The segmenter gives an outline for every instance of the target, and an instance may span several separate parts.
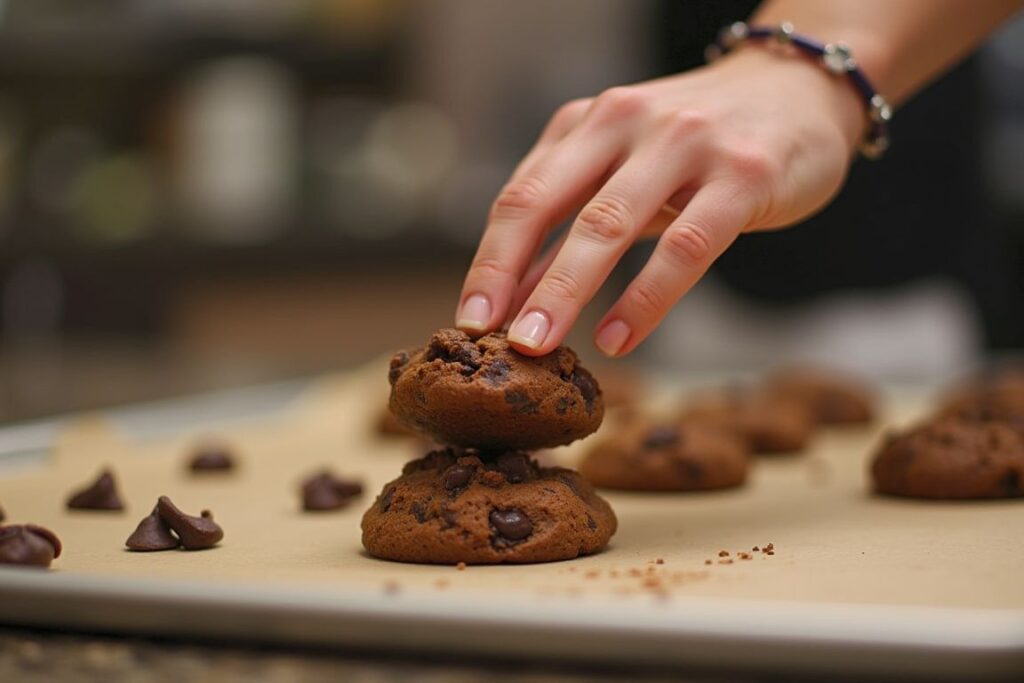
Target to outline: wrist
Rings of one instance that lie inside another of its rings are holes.
[[[791,100],[793,107],[811,108],[823,114],[834,126],[850,156],[854,155],[864,137],[867,127],[867,118],[862,100],[856,89],[848,79],[830,74],[812,60],[799,54],[783,53],[764,45],[754,44],[743,44],[710,67],[741,71],[756,82],[769,83],[783,95]]]

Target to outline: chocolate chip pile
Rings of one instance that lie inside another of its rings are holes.
[[[446,446],[406,465],[401,477],[387,484],[363,519],[363,544],[372,556],[391,560],[459,565],[538,562],[569,559],[601,550],[618,525],[612,510],[575,471],[542,467],[532,460],[529,450],[565,445],[598,429],[605,409],[600,388],[572,351],[562,346],[546,356],[531,358],[515,352],[500,332],[473,339],[456,329],[436,332],[426,347],[397,353],[390,364],[391,411],[402,424]]]
[[[186,514],[174,505],[167,496],[161,496],[151,514],[142,520],[126,542],[128,549],[136,551],[152,551],[169,550],[181,547],[187,550],[199,550],[213,547],[223,539],[224,533],[222,529],[213,519],[212,513],[204,509],[198,517]]]

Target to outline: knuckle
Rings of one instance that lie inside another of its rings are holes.
[[[552,118],[554,123],[559,126],[569,126],[576,122],[586,111],[590,106],[592,100],[586,99],[577,99],[568,102],[559,107]]]
[[[602,243],[623,241],[628,238],[632,230],[631,212],[623,201],[608,196],[596,198],[587,205],[577,217],[575,229],[578,235],[592,241]]]
[[[535,210],[539,207],[545,195],[545,189],[543,183],[534,177],[525,177],[510,183],[503,188],[495,200],[491,208],[490,217],[493,220],[516,218]]]
[[[713,250],[709,231],[701,226],[694,224],[689,224],[671,228],[664,233],[661,243],[669,258],[683,266],[704,270],[709,266],[713,255]]]
[[[672,138],[691,137],[706,130],[711,124],[711,118],[702,111],[691,109],[675,110],[662,114],[660,118],[660,125]]]
[[[737,176],[748,182],[755,184],[764,184],[772,181],[780,175],[781,165],[775,156],[762,149],[752,146],[745,146],[726,149],[723,153],[723,159],[733,175]]]
[[[469,279],[478,280],[492,280],[505,278],[511,275],[510,271],[503,261],[497,258],[488,256],[483,256],[478,258],[472,263],[469,276]]]
[[[576,276],[562,269],[551,268],[539,284],[538,288],[545,297],[562,302],[573,302],[580,296],[581,288]]]
[[[636,89],[625,86],[619,86],[607,90],[600,94],[596,100],[595,107],[611,118],[625,118],[640,112],[646,107],[645,99]]]
[[[628,305],[645,318],[652,319],[659,318],[667,309],[670,303],[668,299],[657,286],[652,283],[637,281],[628,289]]]

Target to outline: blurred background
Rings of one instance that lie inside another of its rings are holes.
[[[609,87],[694,67],[719,26],[747,15],[756,2],[627,0],[422,0],[0,0],[0,421],[312,374],[351,366],[420,340],[452,320],[459,288],[494,194],[559,103]],[[752,368],[797,360],[827,361],[881,377],[936,379],[1024,345],[1024,24],[1018,17],[972,58],[901,111],[894,122],[894,150],[880,163],[857,162],[847,192],[811,223],[781,234],[744,237],[632,361],[684,372]],[[588,357],[593,323],[643,260],[643,247],[626,260],[575,331],[574,344]]]

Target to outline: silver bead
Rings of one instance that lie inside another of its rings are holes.
[[[795,30],[793,24],[789,22],[782,22],[775,30],[775,39],[782,44],[788,44],[792,41],[792,36]]]
[[[876,123],[882,123],[891,121],[893,114],[892,107],[881,94],[876,94],[871,97],[869,115],[872,121]]]
[[[723,29],[719,32],[718,39],[719,46],[726,51],[730,50],[748,37],[748,25],[744,22],[738,21]]]
[[[850,47],[844,43],[843,42],[825,44],[822,60],[824,66],[830,73],[841,75],[849,72],[856,68],[856,62],[853,57]]]

